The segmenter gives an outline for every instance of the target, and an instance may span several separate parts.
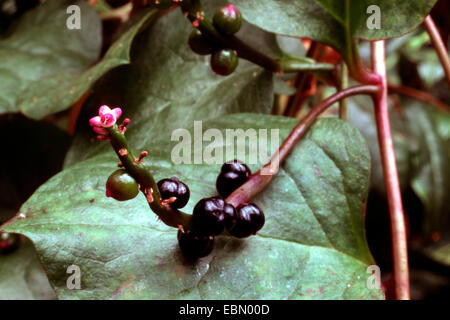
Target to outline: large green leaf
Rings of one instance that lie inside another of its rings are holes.
[[[101,27],[99,18],[93,9],[83,1],[77,2],[81,9],[81,30],[70,30],[66,28],[66,19],[70,16],[65,12],[70,3],[66,1],[49,0],[25,16],[11,37],[0,43],[0,109],[0,113],[20,111],[30,118],[41,119],[46,116],[66,109],[79,99],[98,79],[111,69],[130,62],[129,52],[132,41],[139,30],[150,19],[155,16],[156,11],[149,12],[141,17],[116,40],[98,63],[94,65],[100,53],[101,39]]]
[[[45,103],[41,105],[41,99],[46,99],[51,89],[57,89],[61,84],[65,85],[77,77],[97,60],[100,53],[101,39],[101,26],[99,18],[93,9],[84,1],[74,2],[81,8],[81,30],[69,30],[66,26],[66,21],[69,16],[66,11],[69,5],[74,4],[68,1],[50,0],[42,4],[22,17],[11,36],[0,42],[0,113],[16,112],[20,109],[28,110],[48,108]],[[57,109],[62,110],[59,101],[55,101]],[[71,95],[70,91],[65,86],[64,94]],[[74,102],[79,97],[74,97]]]
[[[17,251],[6,255],[0,255],[0,300],[14,300],[55,299],[56,296],[48,281],[47,277],[37,257],[36,252],[32,244],[28,239],[24,239]]]
[[[26,218],[17,217],[3,228],[8,231],[22,233],[33,240],[59,297],[64,299],[81,298],[151,298],[282,299],[354,299],[382,298],[381,291],[366,287],[368,265],[374,264],[365,241],[363,224],[369,172],[369,155],[362,136],[350,125],[335,119],[323,119],[318,122],[291,154],[267,189],[254,200],[266,213],[266,224],[256,237],[240,240],[218,236],[213,254],[194,263],[188,263],[182,257],[177,246],[176,230],[163,225],[149,209],[142,194],[129,202],[119,203],[104,196],[106,176],[114,169],[117,160],[111,151],[104,153],[70,167],[41,187],[21,209]],[[215,194],[214,181],[221,165],[174,165],[170,158],[171,150],[175,142],[156,145],[147,140],[146,145],[151,154],[146,161],[157,179],[176,175],[191,187],[191,199],[185,211],[189,212],[200,198]],[[280,129],[280,138],[285,138],[297,120],[265,115],[237,114],[217,118],[203,123],[204,130],[214,128],[221,130],[237,128]],[[69,290],[66,286],[66,267],[72,264],[79,265],[82,273],[82,290]],[[135,128],[142,133],[148,131],[145,127]]]
[[[436,0],[429,1],[417,0],[408,1],[394,0],[349,0],[341,1],[319,0],[299,0],[295,1],[285,0],[262,0],[258,1],[238,0],[231,0],[242,11],[244,18],[249,22],[271,32],[308,38],[331,45],[343,53],[349,53],[351,36],[375,40],[396,37],[408,32],[417,27],[435,4]],[[376,5],[380,8],[381,16],[381,28],[370,30],[364,21],[371,16],[365,12],[370,5]]]

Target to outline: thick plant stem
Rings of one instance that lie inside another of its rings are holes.
[[[267,186],[277,172],[279,164],[284,160],[299,140],[307,131],[314,122],[317,117],[329,107],[335,103],[350,96],[362,94],[377,94],[379,90],[379,86],[367,85],[362,85],[348,88],[335,94],[323,101],[312,109],[299,123],[291,132],[277,151],[272,156],[269,162],[265,166],[255,173],[240,187],[229,196],[226,201],[236,206],[240,204],[247,203]]]
[[[372,55],[372,61],[374,72],[381,76],[382,81],[380,85],[380,91],[378,95],[373,95],[378,136],[381,157],[390,216],[393,253],[393,260],[395,291],[396,299],[405,300],[410,300],[408,260],[407,247],[406,227],[396,163],[393,143],[390,125],[388,105],[388,97],[386,75],[385,52],[385,41],[376,41],[371,43]]]
[[[449,88],[450,88],[450,60],[448,52],[442,39],[440,35],[439,31],[430,15],[428,15],[424,21],[424,25],[434,46],[438,56],[440,60],[445,74]]]

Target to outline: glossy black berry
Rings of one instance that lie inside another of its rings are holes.
[[[222,49],[214,52],[211,56],[210,64],[212,69],[215,73],[219,75],[226,76],[230,74],[237,68],[239,60],[235,51],[230,49]]]
[[[234,220],[231,226],[227,229],[230,234],[238,238],[244,238],[257,233],[263,226],[265,222],[265,217],[263,212],[256,204],[251,203],[247,204],[241,205],[236,209],[236,215]]]
[[[11,253],[16,250],[19,246],[20,240],[20,236],[16,234],[13,234],[4,232],[0,232],[0,254],[6,254]]]
[[[232,205],[225,202],[223,198],[218,196],[218,197],[205,198],[199,201],[194,208],[192,219],[193,229],[200,234],[213,235],[217,235],[223,232],[225,225],[229,225],[234,218],[235,214],[235,209]]]
[[[212,252],[214,245],[214,237],[210,235],[201,235],[188,230],[183,232],[180,230],[178,230],[178,235],[177,235],[179,246],[185,257],[189,259],[195,259],[200,258],[206,256]]]
[[[238,160],[233,160],[232,162],[228,162],[222,165],[221,170],[216,181],[216,188],[218,192],[222,197],[226,198],[235,190],[239,187],[246,182],[251,174],[251,171],[246,164],[241,162]]]
[[[129,175],[125,169],[118,169],[110,175],[106,183],[106,196],[111,197],[119,201],[124,201],[132,199],[137,196],[139,190],[138,185],[134,178]]]
[[[168,179],[163,179],[158,182],[157,185],[161,195],[162,200],[169,200],[169,204],[173,208],[182,208],[188,203],[190,195],[190,191],[187,185],[180,181],[175,177]],[[174,201],[170,201],[174,197],[175,197]]]
[[[213,23],[216,29],[220,32],[229,35],[234,34],[239,31],[242,25],[242,17],[240,12],[234,6],[230,4],[230,5],[219,8],[215,13],[213,19]]]
[[[212,53],[213,52],[213,48],[204,37],[201,32],[197,29],[194,29],[191,33],[188,40],[188,43],[192,51],[200,55],[207,55]]]

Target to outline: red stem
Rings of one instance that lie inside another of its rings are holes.
[[[396,299],[403,300],[410,300],[407,242],[404,214],[396,164],[393,142],[391,132],[388,108],[388,103],[385,56],[385,41],[376,41],[371,43],[372,57],[372,62],[375,73],[381,76],[380,91],[378,95],[373,95],[378,136],[381,157],[389,209],[391,226],[395,291]]]
[[[450,59],[448,55],[448,52],[440,35],[439,31],[434,22],[430,14],[424,19],[424,25],[434,46],[441,63],[444,70],[448,85],[450,88]]]
[[[227,202],[237,206],[244,203],[248,203],[251,199],[263,190],[272,179],[277,172],[279,164],[284,160],[298,141],[306,132],[313,123],[316,118],[330,106],[339,101],[350,96],[361,94],[369,94],[373,95],[379,92],[379,87],[371,85],[362,85],[348,88],[335,94],[323,101],[312,109],[299,123],[291,132],[277,151],[272,156],[269,162],[262,168],[251,176],[248,181],[232,193],[226,200]]]

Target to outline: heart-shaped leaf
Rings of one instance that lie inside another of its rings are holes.
[[[270,186],[254,200],[266,213],[266,224],[256,237],[240,240],[218,236],[214,253],[194,263],[185,262],[177,246],[176,230],[163,225],[148,209],[144,195],[125,203],[119,203],[104,196],[106,176],[114,169],[116,160],[112,152],[104,153],[70,167],[41,187],[22,208],[25,219],[16,218],[3,228],[8,231],[21,233],[32,239],[48,272],[49,278],[60,298],[203,298],[258,299],[263,298],[286,299],[351,299],[382,298],[381,291],[366,288],[368,265],[373,264],[364,236],[363,220],[369,173],[369,156],[363,139],[356,129],[341,121],[324,119],[318,122],[291,154]],[[176,175],[191,187],[191,199],[185,211],[191,211],[197,200],[215,193],[214,184],[220,165],[174,165],[170,158],[171,148],[146,142],[151,155],[147,161],[157,179]],[[280,138],[285,138],[297,120],[252,114],[241,114],[221,117],[204,123],[204,129],[219,129],[225,137],[227,129],[280,129]],[[66,268],[73,263],[81,268],[82,290],[69,290],[66,286]]]

